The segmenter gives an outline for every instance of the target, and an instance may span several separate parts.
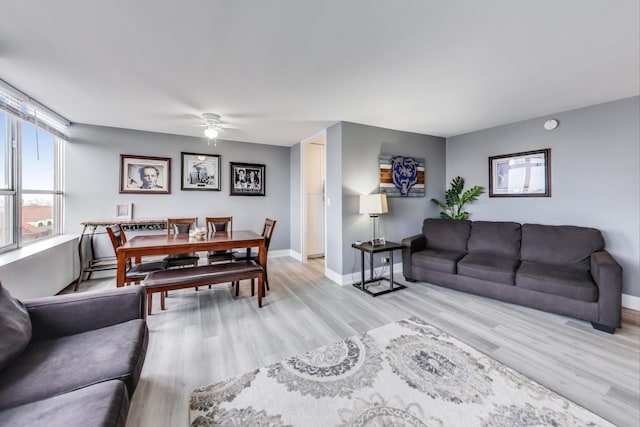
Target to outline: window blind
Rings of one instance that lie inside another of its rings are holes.
[[[68,120],[54,112],[22,92],[0,79],[0,109],[31,123],[61,138],[67,140],[70,123]]]

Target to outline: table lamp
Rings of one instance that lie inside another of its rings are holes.
[[[368,214],[371,220],[372,234],[371,245],[384,244],[384,240],[377,237],[379,214],[388,213],[387,199],[385,193],[381,193],[379,194],[361,195],[360,198],[359,214]]]

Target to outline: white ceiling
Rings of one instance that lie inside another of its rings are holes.
[[[212,111],[237,128],[224,130],[219,138],[289,146],[340,120],[440,136],[449,136],[640,94],[640,8],[638,0],[396,0],[185,0],[181,1],[123,0],[2,0],[0,27],[0,77],[73,122],[201,137],[203,129],[191,126],[199,122],[192,116]]]

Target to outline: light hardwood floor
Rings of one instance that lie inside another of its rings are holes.
[[[640,313],[624,309],[622,328],[612,335],[597,331],[587,322],[504,303],[423,283],[409,283],[407,289],[373,298],[349,286],[338,286],[323,276],[323,260],[316,260],[303,264],[291,258],[269,258],[270,291],[262,309],[258,309],[256,298],[252,298],[248,281],[241,282],[240,297],[234,297],[228,284],[216,285],[211,289],[172,291],[167,300],[167,311],[160,311],[158,301],[148,321],[150,336],[148,351],[140,382],[133,398],[127,426],[188,426],[188,398],[193,389],[374,328],[413,315],[418,316],[488,355],[588,409],[617,425],[637,427],[640,423]],[[115,286],[114,278],[82,282],[81,291]]]

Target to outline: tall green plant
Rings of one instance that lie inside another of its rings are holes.
[[[463,193],[464,183],[464,179],[459,176],[452,180],[450,189],[446,191],[444,203],[434,198],[430,201],[443,210],[440,214],[441,219],[448,219],[461,220],[468,219],[469,213],[463,210],[465,205],[478,199],[479,196],[484,193],[484,187],[476,185]]]

